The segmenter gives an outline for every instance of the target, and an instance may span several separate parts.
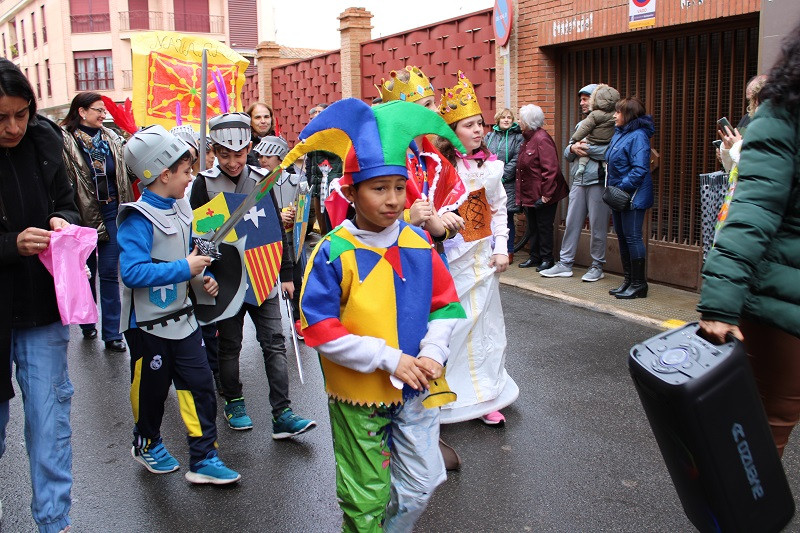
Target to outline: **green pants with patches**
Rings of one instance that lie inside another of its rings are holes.
[[[438,445],[439,431],[439,409],[425,409],[421,404],[421,397],[416,397],[400,406],[358,406],[330,399],[329,405],[336,469],[337,496],[344,516],[342,530],[348,532],[410,531],[425,509],[434,489],[446,479],[444,464]]]

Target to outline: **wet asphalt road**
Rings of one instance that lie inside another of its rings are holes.
[[[693,531],[680,506],[627,371],[626,358],[629,347],[657,331],[602,314],[534,296],[523,290],[504,287],[502,291],[509,342],[507,368],[522,390],[517,402],[505,410],[507,425],[503,430],[469,422],[444,427],[442,437],[458,450],[464,463],[437,491],[416,529],[422,532],[577,532],[668,532]],[[221,406],[218,420],[220,457],[244,476],[242,482],[230,488],[194,487],[184,480],[188,452],[174,390],[169,397],[162,432],[166,445],[183,466],[178,472],[156,477],[129,457],[132,417],[128,398],[129,356],[104,352],[101,341],[82,341],[79,330],[73,327],[69,368],[76,390],[72,410],[74,461],[73,532],[247,531],[258,532],[338,531],[340,518],[335,498],[335,479],[326,402],[315,352],[300,344],[307,382],[301,386],[289,347],[293,407],[298,414],[318,420],[319,428],[292,441],[272,441],[263,363],[251,323],[247,322],[242,362],[245,399],[256,428],[247,432],[233,432],[225,424]],[[22,429],[20,396],[12,401],[6,454],[0,461],[0,495],[3,505],[2,532],[36,531],[29,511],[30,489]],[[800,495],[799,455],[796,442],[791,442],[783,459],[795,496]],[[786,531],[800,531],[800,521],[796,517]]]

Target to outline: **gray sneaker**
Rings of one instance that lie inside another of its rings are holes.
[[[602,268],[598,266],[591,266],[586,273],[581,277],[582,281],[587,282],[594,282],[604,278],[604,274]]]
[[[543,270],[539,272],[541,276],[550,278],[557,277],[573,277],[573,272],[571,267],[567,266],[560,262],[557,262],[554,266],[548,269]]]

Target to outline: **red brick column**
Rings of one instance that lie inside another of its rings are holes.
[[[342,98],[354,97],[361,98],[361,43],[371,40],[371,19],[373,15],[364,8],[348,8],[338,16],[340,23],[339,31],[341,32],[341,82]]]
[[[276,42],[264,41],[257,44],[256,62],[258,81],[259,101],[265,102],[274,108],[272,101],[272,69],[280,64],[280,47]]]

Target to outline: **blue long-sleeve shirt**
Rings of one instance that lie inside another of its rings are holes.
[[[153,241],[153,225],[144,215],[138,212],[132,212],[122,223],[118,229],[117,239],[120,251],[120,274],[124,285],[130,288],[138,288],[167,285],[175,283],[186,282],[192,277],[187,259],[161,263],[153,263],[151,256],[151,252]],[[145,188],[141,200],[159,209],[171,209],[176,201],[172,198],[164,198]]]

